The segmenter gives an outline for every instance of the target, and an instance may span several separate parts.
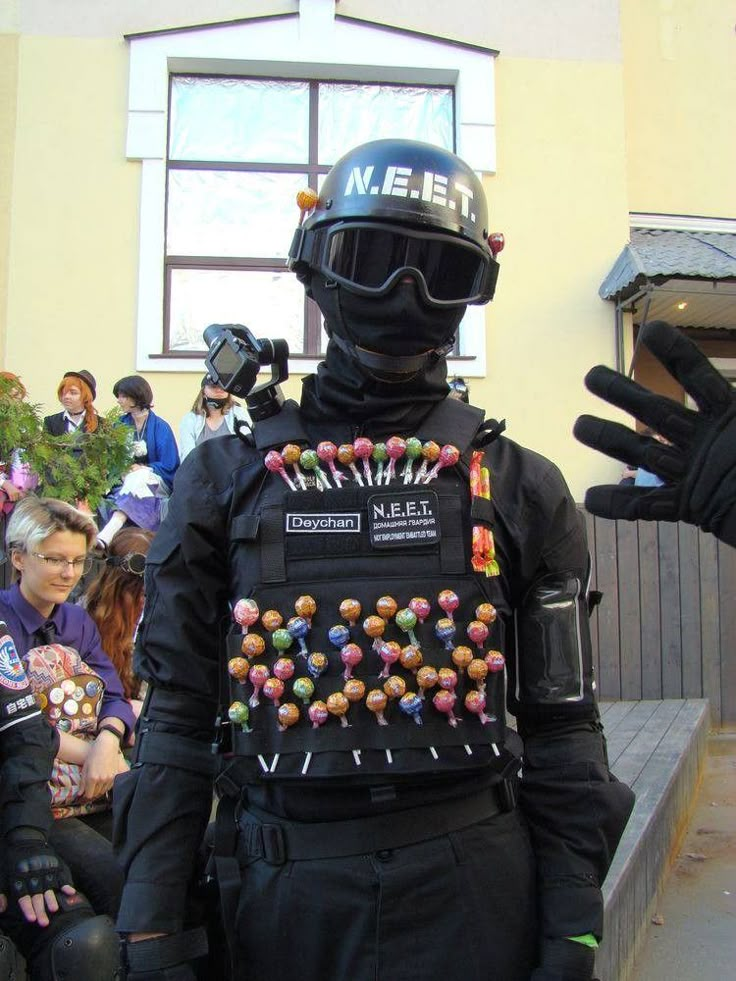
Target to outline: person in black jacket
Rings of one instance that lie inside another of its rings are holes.
[[[329,341],[324,362],[303,382],[302,400],[255,424],[253,436],[211,440],[190,454],[177,476],[170,509],[148,555],[145,610],[137,647],[137,669],[151,686],[140,720],[136,762],[115,786],[116,839],[127,878],[117,928],[126,936],[129,979],[193,978],[188,961],[204,949],[186,914],[197,850],[210,812],[215,746],[219,803],[214,853],[234,978],[252,981],[309,980],[589,981],[602,928],[601,885],[632,806],[632,792],[610,774],[595,694],[585,591],[589,569],[584,525],[559,471],[547,460],[505,438],[480,409],[447,397],[446,360],[467,305],[491,300],[499,270],[490,246],[484,189],[470,167],[448,151],[414,141],[385,140],[359,146],[336,163],[306,209],[290,250],[290,265],[324,314]],[[518,722],[518,734],[505,727],[505,703]]]
[[[64,411],[44,417],[43,424],[46,431],[52,435],[57,436],[74,433],[96,432],[99,424],[98,414],[93,404],[96,394],[96,382],[94,376],[88,371],[83,369],[79,371],[70,371],[65,373],[58,387],[57,394]]]

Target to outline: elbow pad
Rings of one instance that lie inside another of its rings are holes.
[[[577,718],[590,717],[594,688],[591,643],[588,623],[586,591],[580,579],[572,573],[553,573],[542,578],[529,590],[515,616],[515,688],[512,693],[512,702],[516,702],[522,713],[528,708],[545,718]]]

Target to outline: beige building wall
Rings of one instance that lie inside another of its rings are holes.
[[[628,237],[629,209],[731,215],[724,190],[684,176],[695,154],[680,166],[664,110],[674,90],[683,94],[681,133],[702,131],[697,99],[673,89],[669,61],[648,57],[670,12],[687,14],[689,61],[711,62],[707,98],[718,99],[721,116],[730,113],[729,88],[715,83],[730,50],[724,40],[712,55],[712,7],[724,23],[725,0],[652,2],[571,0],[552,5],[542,1],[460,0],[450,7],[440,0],[398,5],[392,0],[342,0],[337,12],[496,48],[498,171],[485,179],[494,229],[506,234],[497,298],[487,309],[487,377],[470,380],[474,401],[508,421],[508,434],[557,461],[579,500],[589,483],[616,479],[619,467],[576,444],[570,433],[576,415],[600,408],[584,391],[582,376],[594,362],[613,363],[613,307],[598,298],[597,289]],[[233,19],[240,16],[297,10],[297,3],[195,2],[132,2],[122,5],[15,0],[12,19],[0,20],[0,138],[0,201],[0,338],[3,368],[20,372],[33,398],[53,412],[55,388],[63,370],[87,368],[97,376],[100,409],[112,406],[112,382],[134,370],[140,165],[125,158],[128,50],[123,33]],[[158,411],[176,427],[195,395],[199,372],[149,373]],[[648,116],[646,104],[637,104],[636,91],[644,91],[663,111]],[[658,172],[641,157],[658,147]],[[287,393],[299,396],[300,378],[288,382]],[[646,7],[648,16],[634,19],[639,8]],[[720,126],[718,148],[728,140]]]

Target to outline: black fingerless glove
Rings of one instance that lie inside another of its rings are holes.
[[[541,959],[541,964],[532,974],[530,981],[593,981],[595,951],[587,945],[564,939],[544,939],[542,944]]]
[[[736,545],[736,391],[692,342],[664,322],[656,321],[642,326],[640,339],[695,400],[698,412],[664,396],[657,395],[604,366],[594,367],[586,377],[586,385],[594,394],[627,411],[667,439],[666,444],[638,435],[630,428],[592,416],[581,416],[575,424],[574,435],[583,443],[628,464],[640,466],[664,479],[664,486],[653,488],[608,485],[593,487],[586,493],[585,506],[592,513],[603,517],[690,522],[731,545]]]
[[[44,834],[35,828],[21,827],[8,832],[4,840],[3,855],[3,866],[5,885],[10,895],[16,900],[42,893],[48,890],[58,891],[63,885],[73,885],[72,876],[67,866],[47,842]]]

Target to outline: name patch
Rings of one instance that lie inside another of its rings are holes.
[[[312,512],[306,513],[286,513],[285,533],[314,533],[318,534],[329,533],[361,533],[361,512],[319,513]]]
[[[411,545],[423,546],[434,544],[440,539],[439,501],[435,492],[430,490],[418,491],[404,494],[380,494],[371,496],[368,501],[368,518],[370,538],[373,548],[380,549],[401,548]]]

